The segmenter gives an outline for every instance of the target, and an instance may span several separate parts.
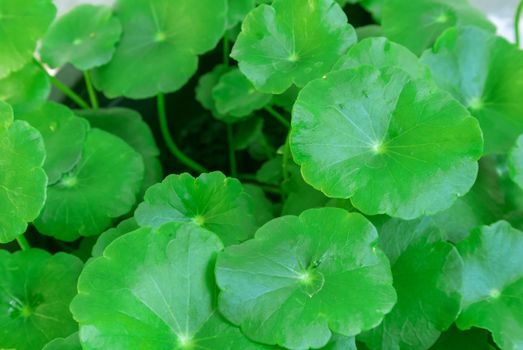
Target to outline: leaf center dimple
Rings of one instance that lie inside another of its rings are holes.
[[[483,100],[482,102],[481,98],[475,97],[471,99],[468,104],[469,108],[474,111],[478,111],[482,109],[484,105],[483,104]]]
[[[491,297],[495,299],[499,298],[501,294],[499,290],[495,288],[493,289],[491,289],[489,294],[490,296]]]
[[[313,269],[309,269],[298,274],[297,278],[300,284],[304,289],[305,293],[312,298],[316,294],[323,288],[324,282],[324,277],[322,273]]]
[[[196,216],[192,218],[192,221],[199,226],[203,226],[205,223],[205,217],[201,215],[196,215]]]
[[[288,61],[293,63],[298,61],[299,59],[299,58],[298,54],[294,52],[295,53],[293,53],[288,57]]]
[[[386,148],[385,147],[382,142],[378,141],[375,141],[371,146],[372,152],[375,154],[381,154],[385,153]]]
[[[189,350],[194,348],[194,343],[192,339],[189,336],[185,335],[178,335],[178,342],[179,348],[186,350]]]
[[[76,186],[78,182],[78,180],[76,176],[69,175],[65,175],[60,182],[61,185],[67,188],[71,188]]]
[[[167,35],[162,31],[158,32],[155,35],[154,41],[157,42],[163,42],[167,39]]]

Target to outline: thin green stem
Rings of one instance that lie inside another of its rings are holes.
[[[290,145],[290,133],[286,136],[286,140],[283,149],[282,162],[283,182],[285,183],[289,178],[289,162],[291,158]]]
[[[157,104],[158,114],[161,132],[165,142],[169,150],[172,154],[176,158],[185,165],[195,171],[203,173],[208,171],[201,165],[191,159],[180,150],[175,143],[171,136],[168,125],[167,121],[165,103],[165,96],[160,93],[157,97]]]
[[[521,43],[520,28],[520,21],[523,10],[523,0],[521,0],[518,6],[516,11],[514,27],[515,31],[515,39],[516,45],[519,49]]]
[[[277,120],[284,126],[287,128],[290,128],[290,124],[288,120],[282,115],[273,108],[270,106],[266,106],[264,109],[272,116]]]
[[[30,245],[27,240],[25,236],[22,234],[16,238],[17,242],[18,243],[22,251],[28,250],[31,248]]]
[[[230,44],[229,40],[228,31],[226,31],[223,38],[223,65],[224,63],[225,67],[229,67],[230,63],[229,61],[230,49]]]
[[[88,93],[92,108],[96,110],[97,109],[99,108],[99,105],[95,89],[94,88],[91,79],[90,72],[87,70],[83,72]]]
[[[234,137],[232,125],[228,124],[226,124],[227,130],[228,146],[229,150],[230,172],[232,177],[237,177],[237,164],[235,151],[234,146]]]

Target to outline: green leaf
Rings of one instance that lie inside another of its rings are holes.
[[[509,172],[511,177],[514,181],[519,186],[523,189],[523,134],[517,140],[516,145],[512,149],[509,156]]]
[[[0,325],[0,336],[2,348],[14,348],[18,350],[30,350],[41,349],[51,339],[58,337],[66,337],[77,330],[77,326],[69,310],[69,305],[72,299],[76,294],[76,283],[83,264],[79,259],[71,255],[60,253],[53,255],[38,249],[31,249],[26,251],[20,251],[12,254],[0,249]]]
[[[371,349],[427,349],[436,342],[442,331],[447,330],[456,319],[460,311],[461,297],[459,290],[462,281],[463,263],[457,251],[454,246],[441,240],[444,236],[426,220],[418,220],[407,222],[396,219],[390,219],[379,229],[380,235],[380,245],[391,261],[394,286],[398,296],[398,301],[392,310],[378,327],[358,337]]]
[[[106,108],[108,109],[86,110],[81,110],[75,111],[76,114],[88,120],[92,127],[101,129],[121,138],[134,148],[136,152],[140,153],[143,159],[145,167],[144,179],[140,196],[143,197],[145,190],[154,184],[158,183],[163,177],[163,172],[159,157],[160,153],[152,132],[148,124],[144,122],[140,114],[132,109],[120,108]]]
[[[364,39],[350,49],[348,53],[340,58],[333,68],[333,70],[342,70],[350,68],[356,68],[362,65],[370,65],[378,68],[395,67],[401,69],[405,72],[413,79],[430,77],[430,73],[426,66],[421,63],[417,56],[406,48],[387,39],[382,37]]]
[[[245,17],[255,6],[255,0],[228,0],[227,28],[231,28],[238,24],[238,23],[242,22]]]
[[[170,350],[207,349],[212,350],[261,349],[262,347],[251,342],[243,336],[239,330],[228,323],[216,312],[215,286],[213,270],[216,253],[222,249],[222,243],[215,235],[195,225],[172,223],[157,229],[143,228],[121,237],[108,246],[103,257],[92,260],[81,274],[78,285],[79,294],[72,302],[71,309],[80,326],[80,340],[85,349],[109,349],[120,350],[147,349]]]
[[[39,214],[44,204],[46,196],[47,177],[43,168],[45,156],[44,142],[39,132],[24,121],[13,121],[13,111],[9,105],[0,101],[0,166],[1,170],[0,175],[0,243],[6,243],[12,241],[26,230],[28,222],[33,221]]]
[[[351,198],[354,206],[368,215],[383,213],[405,219],[411,219],[447,209],[459,197],[464,195],[474,183],[478,169],[477,161],[482,153],[482,136],[478,123],[465,109],[447,93],[437,88],[433,83],[423,80],[410,81],[403,71],[393,68],[379,70],[369,66],[333,72],[322,79],[311,82],[300,94],[293,110],[291,141],[291,148],[295,161],[301,165],[304,180],[330,197],[339,198]]]
[[[132,217],[121,222],[115,227],[108,230],[102,233],[98,238],[95,244],[92,248],[92,257],[99,257],[103,255],[103,252],[108,245],[121,236],[122,236],[139,228],[134,217]]]
[[[181,88],[197,70],[198,56],[214,48],[224,33],[227,19],[227,0],[158,0],[153,2],[149,0],[118,0],[115,6],[115,12],[120,20],[123,28],[123,34],[112,60],[108,64],[93,71],[93,81],[96,87],[101,90],[110,98],[121,96],[137,99],[151,97],[160,93],[172,92]]]
[[[46,102],[39,107],[26,114],[17,116],[17,119],[25,120],[38,130],[42,134],[47,155],[44,165],[50,184],[54,184],[59,181],[62,176],[76,166],[80,160],[84,143],[86,139],[89,128],[89,124],[85,119],[77,117],[68,107],[54,102]]]
[[[328,343],[332,331],[346,336],[353,336],[378,325],[395,303],[396,295],[392,285],[392,278],[387,257],[376,246],[377,230],[360,214],[349,214],[345,210],[332,208],[306,210],[301,216],[284,216],[271,221],[258,230],[254,239],[241,244],[228,247],[218,258],[216,269],[217,283],[221,290],[219,298],[219,309],[225,317],[235,324],[240,325],[243,332],[253,340],[269,344],[275,344],[295,349],[322,347]]]
[[[259,187],[255,185],[249,184],[243,184],[244,189],[247,194],[251,197],[251,201],[253,205],[253,212],[258,226],[262,226],[267,222],[274,218],[274,209],[273,205],[269,199],[265,195],[264,191]]]
[[[490,331],[496,344],[503,349],[520,349],[523,345],[523,315],[520,311],[523,306],[523,232],[513,229],[508,222],[501,221],[490,226],[484,226],[476,230],[466,239],[458,243],[457,247],[464,261],[464,268],[462,292],[463,298],[463,310],[457,322],[459,329],[468,329],[472,327],[484,328]]]
[[[229,71],[230,68],[222,64],[214,67],[213,70],[207,73],[200,76],[197,86],[195,90],[196,95],[196,99],[203,107],[212,112],[214,116],[218,116],[218,114],[212,94],[214,88],[218,83],[222,75]]]
[[[212,96],[219,116],[223,116],[221,119],[227,122],[235,122],[243,118],[248,116],[253,112],[262,108],[266,105],[270,103],[272,99],[271,95],[258,92],[247,78],[238,69],[234,69],[221,76],[217,84],[212,90]]]
[[[113,16],[112,8],[107,6],[98,6],[85,4],[75,7],[69,12],[59,18],[49,29],[42,41],[40,52],[43,61],[53,68],[60,67],[67,63],[71,63],[80,70],[87,70],[109,63],[115,51],[115,46],[121,37],[122,29],[119,20]]]
[[[2,0],[0,4],[0,41],[0,78],[4,78],[12,72],[18,71],[31,61],[38,39],[44,34],[56,15],[56,9],[51,0],[24,0],[22,4],[19,0]]]
[[[484,14],[472,6],[465,0],[418,0],[414,1],[394,0],[383,1],[381,13],[383,33],[390,39],[405,46],[418,55],[431,46],[442,32],[454,26],[474,25],[495,33],[495,26],[487,20]]]
[[[506,152],[512,147],[518,137],[523,131],[523,105],[521,101],[521,92],[523,88],[523,52],[505,40],[485,31],[472,27],[458,29],[451,29],[445,32],[437,41],[432,51],[427,51],[423,56],[423,60],[431,69],[436,82],[443,88],[450,92],[468,108],[473,116],[478,119],[485,136],[485,154]]]
[[[172,222],[192,222],[217,234],[225,245],[241,242],[251,237],[257,228],[256,221],[249,195],[244,190],[239,180],[225,177],[221,172],[203,173],[197,179],[186,173],[179,175],[170,175],[164,181],[149,188],[145,195],[144,202],[140,204],[135,213],[135,217],[138,224],[143,227],[159,227],[165,223]]]
[[[99,129],[92,129],[88,134],[85,143],[82,157],[78,165],[65,175],[55,184],[48,187],[48,196],[47,201],[41,214],[35,222],[36,227],[40,233],[70,242],[82,236],[98,235],[111,225],[112,220],[128,213],[136,202],[137,195],[142,185],[144,171],[142,158],[133,148],[119,138]]]
[[[24,114],[46,101],[51,91],[51,86],[47,75],[39,65],[35,62],[30,62],[21,69],[8,75],[8,76],[0,80],[0,100],[6,102],[11,105],[14,111],[15,115]]]
[[[44,346],[42,350],[82,350],[79,340],[79,336],[78,332],[76,332],[65,338],[57,338],[48,343]]]
[[[275,0],[272,5],[261,5],[249,13],[242,24],[242,30],[233,48],[231,56],[239,62],[239,68],[260,92],[277,94],[282,93],[294,84],[301,88],[311,80],[320,77],[329,71],[340,56],[346,53],[347,49],[357,41],[354,29],[347,23],[347,19],[341,8],[332,0]]]
[[[331,339],[327,345],[320,349],[325,350],[357,350],[355,339],[354,337],[348,337],[336,334],[333,334],[332,338]]]

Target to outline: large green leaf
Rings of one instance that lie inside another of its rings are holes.
[[[82,157],[78,165],[65,175],[55,184],[48,187],[48,198],[41,214],[35,222],[37,229],[42,233],[66,241],[71,241],[83,236],[98,235],[110,226],[113,219],[128,213],[136,202],[137,195],[142,186],[144,167],[141,156],[130,146],[119,138],[99,129],[92,129],[88,134],[84,146]]]
[[[239,68],[255,86],[259,90],[266,93],[282,93],[294,84],[301,87],[311,80],[317,78],[330,71],[336,61],[356,40],[355,30],[347,23],[347,19],[341,8],[332,0],[275,0],[272,5],[262,4],[248,14],[242,25],[242,30],[233,48],[231,56],[239,62]]]
[[[13,240],[27,229],[27,223],[33,221],[39,214],[44,204],[46,196],[47,177],[43,168],[45,156],[44,142],[39,132],[24,121],[13,121],[13,111],[9,105],[0,101],[0,215],[0,242],[5,243]]]
[[[364,334],[360,337],[370,349],[403,349],[422,350],[427,349],[436,342],[442,331],[447,330],[456,319],[461,309],[461,297],[459,290],[462,281],[463,263],[456,249],[450,244],[442,241],[443,234],[430,224],[430,220],[418,220],[406,222],[398,219],[389,219],[379,228],[380,236],[380,245],[391,261],[394,286],[398,296],[397,304],[378,327]]]
[[[317,348],[326,345],[333,332],[350,337],[378,325],[393,306],[396,300],[388,260],[381,250],[376,247],[377,233],[373,225],[359,214],[350,214],[344,210],[335,208],[309,209],[298,216],[285,216],[271,221],[258,230],[254,239],[225,249],[218,257],[216,269],[217,283],[221,290],[219,298],[219,309],[225,317],[235,324],[240,325],[243,332],[253,340],[269,344],[276,344],[294,349]]]
[[[43,39],[40,51],[43,61],[54,68],[62,66],[67,63],[71,63],[80,70],[88,70],[102,65],[110,61],[114,53],[116,44],[120,38],[122,30],[120,23],[113,15],[111,7],[85,4],[73,8],[72,10],[59,18],[51,27]]]
[[[54,18],[56,13],[56,9],[51,0],[1,0],[0,5],[0,53],[0,78],[4,78],[12,72],[19,70],[31,60],[36,46],[37,40],[43,35]]]
[[[480,11],[470,5],[467,0],[418,0],[414,1],[396,0],[388,0],[383,2],[381,13],[382,25],[383,33],[389,38],[407,47],[416,54],[421,54],[424,49],[431,47],[439,35],[448,28],[455,26],[472,25],[482,27],[495,33],[495,28]]]
[[[447,31],[440,37],[431,51],[427,51],[423,56],[423,60],[431,69],[436,82],[462,102],[479,121],[485,136],[485,154],[507,152],[523,131],[523,105],[521,101],[521,92],[523,88],[523,53],[504,39],[474,27],[468,27],[460,29],[451,29]]]
[[[15,115],[24,114],[46,101],[51,91],[51,86],[46,72],[35,62],[30,62],[21,69],[8,75],[8,76],[0,80],[0,101],[4,101],[10,104],[14,111]]]
[[[76,283],[83,264],[79,259],[71,255],[60,253],[53,255],[38,249],[32,249],[12,254],[0,249],[0,346],[4,349],[31,350],[40,349],[50,340],[59,337],[66,337],[78,329],[69,310],[69,305],[72,299],[76,294]]]
[[[457,322],[458,327],[462,329],[468,329],[472,327],[484,328],[491,331],[495,342],[501,349],[521,349],[523,345],[523,285],[523,232],[513,229],[507,222],[501,221],[490,226],[485,226],[476,230],[466,239],[458,243],[457,247],[464,261],[464,268],[462,292],[463,298],[463,311]]]
[[[216,311],[216,289],[213,272],[216,253],[222,249],[222,244],[216,235],[193,224],[169,223],[158,229],[144,228],[126,235],[113,242],[105,251],[103,257],[92,260],[82,272],[78,285],[79,294],[73,301],[71,309],[80,326],[80,338],[84,349],[98,349],[125,350],[142,349],[173,350],[206,349],[213,350],[262,349],[262,346],[251,342],[236,328],[223,319]]]
[[[43,137],[47,156],[44,165],[50,184],[56,183],[64,174],[72,169],[80,160],[82,152],[89,128],[89,124],[85,119],[77,117],[70,109],[63,105],[52,102],[46,102],[37,108],[26,114],[17,116],[17,118],[27,121],[41,133]]]
[[[511,178],[523,189],[523,135],[518,137],[515,147],[511,151],[509,157],[509,170]]]
[[[355,207],[367,214],[385,213],[389,215],[409,219],[438,212],[451,206],[457,197],[463,196],[471,187],[475,180],[478,166],[476,161],[482,154],[482,138],[479,126],[462,105],[432,83],[424,80],[409,81],[408,75],[399,69],[387,68],[379,70],[368,65],[357,68],[334,72],[321,79],[311,82],[300,94],[293,110],[291,146],[295,161],[302,166],[302,173],[306,181],[329,196],[337,198],[351,198]]]
[[[196,71],[198,63],[198,55],[205,53],[215,47],[225,30],[227,19],[227,0],[155,0],[118,0],[115,6],[115,11],[122,24],[123,32],[121,40],[111,61],[93,72],[93,80],[96,86],[109,97],[125,96],[132,98],[147,98],[157,94],[175,91],[182,87]]]

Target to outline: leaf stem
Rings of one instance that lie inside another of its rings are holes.
[[[290,148],[290,133],[288,133],[286,139],[283,149],[282,160],[282,165],[283,181],[285,184],[289,178],[289,162],[291,157]]]
[[[16,240],[20,247],[22,251],[28,250],[31,248],[30,245],[27,240],[25,236],[22,234],[16,238]]]
[[[515,39],[516,45],[519,49],[521,43],[520,28],[519,28],[521,16],[523,11],[523,0],[521,0],[518,6],[516,11],[514,27],[515,31]]]
[[[277,120],[284,126],[288,129],[289,127],[290,129],[290,124],[288,120],[282,115],[278,112],[272,107],[270,106],[266,106],[264,109],[272,116]]]
[[[92,108],[95,110],[99,108],[99,105],[95,89],[94,88],[92,83],[90,71],[87,70],[83,72],[86,85],[88,93]]]
[[[228,146],[229,150],[230,172],[232,177],[237,177],[237,164],[235,151],[234,146],[234,137],[232,125],[227,123],[226,126],[227,130]]]
[[[229,59],[230,51],[230,47],[229,36],[228,31],[225,31],[225,33],[223,37],[223,63],[225,67],[229,67],[230,65]]]
[[[165,103],[165,98],[164,94],[160,93],[157,97],[157,104],[158,114],[161,132],[165,142],[168,148],[172,155],[189,168],[195,171],[203,173],[208,171],[201,165],[190,158],[181,151],[175,143],[171,136],[168,125],[167,121]]]

